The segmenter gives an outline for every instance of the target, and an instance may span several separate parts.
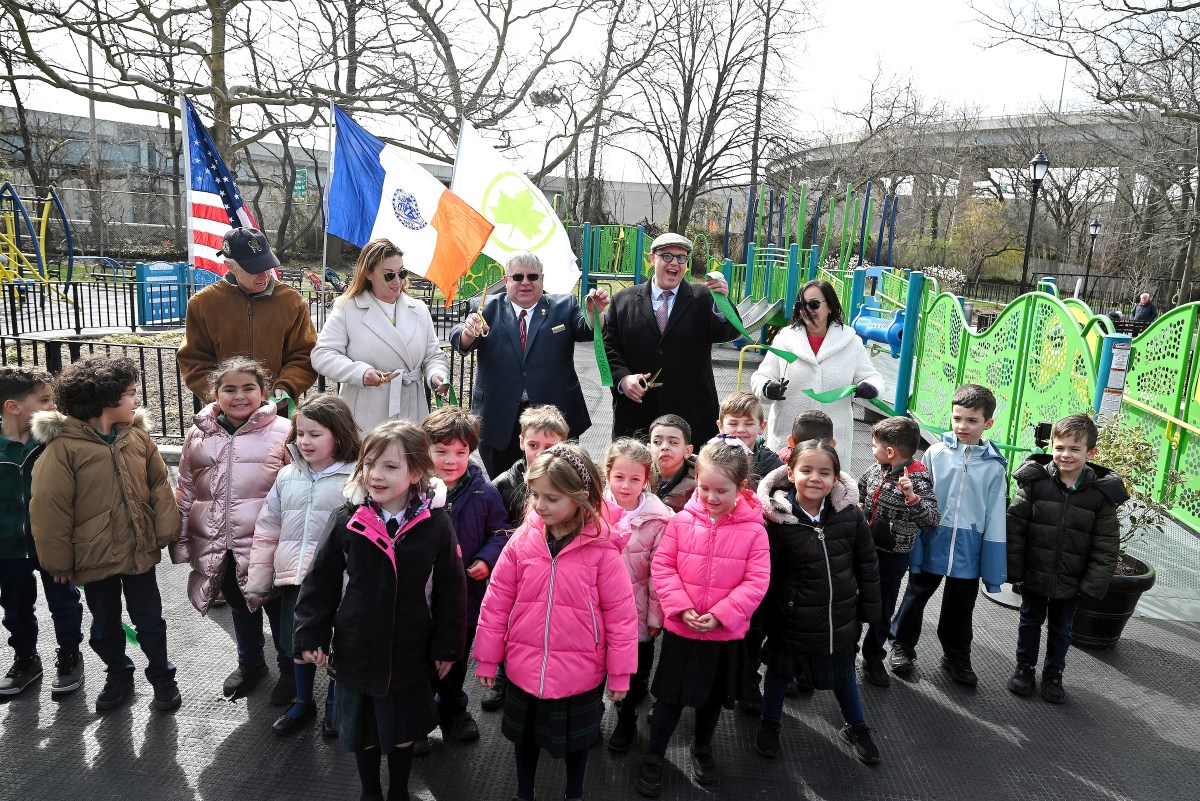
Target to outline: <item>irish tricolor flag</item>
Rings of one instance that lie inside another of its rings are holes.
[[[494,226],[449,190],[424,168],[407,158],[399,148],[386,144],[363,129],[340,109],[334,107],[335,140],[328,196],[327,232],[360,247],[377,238],[388,238],[404,252],[405,268],[431,280],[449,300],[453,298],[459,278],[466,273],[485,245]]]

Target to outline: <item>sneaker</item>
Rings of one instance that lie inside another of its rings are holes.
[[[181,696],[177,684],[174,680],[170,680],[154,687],[154,697],[152,703],[154,709],[164,712],[176,709],[181,705]]]
[[[272,724],[272,729],[277,736],[284,737],[290,736],[301,730],[310,721],[315,718],[317,711],[315,701],[309,700],[294,699],[290,708]]]
[[[703,786],[713,785],[719,781],[719,776],[715,762],[713,758],[710,746],[693,745],[690,749],[690,754],[693,777],[697,783]]]
[[[425,756],[429,755],[431,748],[427,735],[423,735],[414,740],[413,751],[413,756]]]
[[[494,686],[485,690],[481,702],[481,708],[485,711],[497,711],[503,708],[505,703],[506,691],[505,686]]]
[[[97,712],[109,711],[123,705],[133,693],[133,674],[128,671],[122,670],[120,671],[109,671],[103,689],[96,699],[95,706]]]
[[[941,666],[950,673],[953,680],[965,686],[974,687],[978,684],[978,678],[971,665],[969,658],[943,656],[941,660]]]
[[[323,737],[328,738],[337,738],[339,735],[334,718],[332,706],[327,703],[323,717],[321,729]]]
[[[1007,686],[1010,691],[1021,696],[1030,696],[1034,690],[1036,682],[1034,668],[1028,665],[1018,664],[1013,675],[1010,679]]]
[[[42,663],[39,656],[35,654],[28,657],[17,657],[7,673],[0,681],[0,696],[13,696],[18,694],[43,675]]]
[[[623,706],[618,714],[617,722],[608,742],[608,749],[615,753],[624,753],[631,748],[636,739],[637,729],[637,712],[626,713]]]
[[[476,721],[468,712],[464,712],[441,726],[444,739],[452,739],[463,742],[470,741],[478,738],[480,734]]]
[[[906,675],[912,673],[914,666],[914,657],[904,647],[897,645],[893,645],[889,655],[888,662],[890,667],[893,672],[899,675]]]
[[[890,677],[886,669],[882,660],[877,661],[873,660],[864,660],[864,676],[868,682],[876,686],[883,687],[890,687]]]
[[[65,695],[77,690],[83,685],[84,677],[84,665],[80,651],[67,652],[60,648],[56,662],[56,676],[51,687],[51,696]]]
[[[871,729],[864,723],[845,725],[839,732],[839,739],[853,749],[857,758],[864,764],[869,765],[880,763],[879,752],[871,737]]]
[[[757,753],[765,757],[773,759],[777,757],[781,747],[780,742],[780,735],[781,721],[764,717],[760,719],[754,742],[754,748]]]
[[[656,755],[648,754],[643,756],[643,760],[635,784],[636,789],[643,797],[656,798],[662,793],[663,758]]]
[[[1063,704],[1066,699],[1066,694],[1062,684],[1062,674],[1056,671],[1044,670],[1042,674],[1041,693],[1042,698],[1048,702],[1054,704]]]
[[[244,695],[250,692],[253,688],[269,671],[264,663],[247,665],[239,665],[226,679],[223,686],[223,693],[225,697],[230,699]]]
[[[296,694],[296,684],[294,671],[290,669],[285,669],[280,675],[270,694],[269,703],[273,706],[282,706],[291,704]]]

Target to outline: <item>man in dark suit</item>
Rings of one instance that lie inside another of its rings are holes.
[[[470,408],[483,419],[479,451],[490,478],[502,473],[523,456],[519,443],[518,419],[522,410],[532,404],[552,404],[560,410],[569,425],[571,438],[579,438],[592,424],[574,366],[575,342],[593,340],[593,331],[575,296],[544,294],[542,264],[535,254],[521,251],[510,258],[505,268],[505,294],[493,294],[482,301],[472,300],[469,316],[450,332],[451,345],[464,354],[476,349],[478,357]],[[606,290],[591,290],[587,298],[589,314],[593,304],[602,316],[610,301]]]
[[[734,340],[739,333],[716,309],[711,293],[729,294],[725,280],[707,280],[703,286],[686,282],[692,242],[679,234],[662,234],[651,243],[651,257],[654,271],[652,280],[620,291],[615,295],[605,324],[604,339],[613,378],[614,419],[612,437],[633,436],[645,439],[652,421],[665,413],[677,414],[690,424],[696,449],[716,434],[719,408],[711,362],[712,344]],[[646,387],[651,380],[662,386]]]

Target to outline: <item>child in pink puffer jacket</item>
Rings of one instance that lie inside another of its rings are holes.
[[[696,724],[691,750],[692,774],[700,785],[710,785],[719,780],[710,745],[723,707],[733,708],[740,640],[746,635],[751,616],[766,594],[770,578],[770,552],[760,502],[748,488],[750,466],[743,448],[717,441],[706,444],[696,460],[697,487],[687,504],[669,523],[652,562],[653,583],[664,614],[664,639],[651,690],[656,698],[650,735],[636,785],[640,794],[654,798],[661,793],[664,754],[685,706],[696,708]]]
[[[606,672],[610,699],[618,702],[624,697],[637,666],[637,614],[630,579],[607,523],[600,474],[585,451],[577,446],[559,444],[545,451],[529,468],[526,478],[530,493],[530,511],[501,554],[483,600],[474,647],[478,675],[484,687],[493,685],[498,664],[504,662],[508,682],[502,732],[515,746],[519,800],[533,801],[536,770],[542,747],[555,758],[566,758],[566,799],[581,799],[589,747],[597,738],[603,709],[601,698]]]
[[[632,581],[638,616],[638,666],[625,699],[618,704],[618,719],[608,743],[609,750],[619,753],[627,751],[636,739],[637,707],[649,693],[649,681],[654,660],[655,640],[663,626],[663,612],[651,579],[651,561],[673,513],[660,499],[648,491],[654,480],[652,453],[644,443],[630,438],[621,438],[608,448],[605,461],[606,502],[619,513],[615,524],[619,537],[623,538],[622,555]]]
[[[264,656],[263,611],[268,619],[280,674],[270,699],[275,706],[289,703],[296,694],[291,654],[283,651],[279,641],[281,603],[278,595],[262,604],[260,597],[247,597],[248,571],[256,519],[280,469],[291,461],[285,445],[291,428],[288,420],[278,416],[275,404],[264,399],[269,376],[260,362],[237,356],[221,362],[209,376],[216,401],[198,412],[182,447],[176,497],[183,523],[180,541],[170,546],[172,562],[192,565],[188,583],[189,596],[196,609],[206,616],[215,597],[222,592],[231,609],[239,665],[225,680],[223,690],[226,697],[245,695],[268,671]]]

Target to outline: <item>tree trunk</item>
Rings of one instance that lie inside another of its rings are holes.
[[[763,45],[755,103],[755,109],[751,147],[750,186],[757,186],[760,157],[761,135],[763,107],[763,97],[765,88],[771,37],[770,31],[772,18],[771,0],[766,0],[763,7],[764,22]]]

